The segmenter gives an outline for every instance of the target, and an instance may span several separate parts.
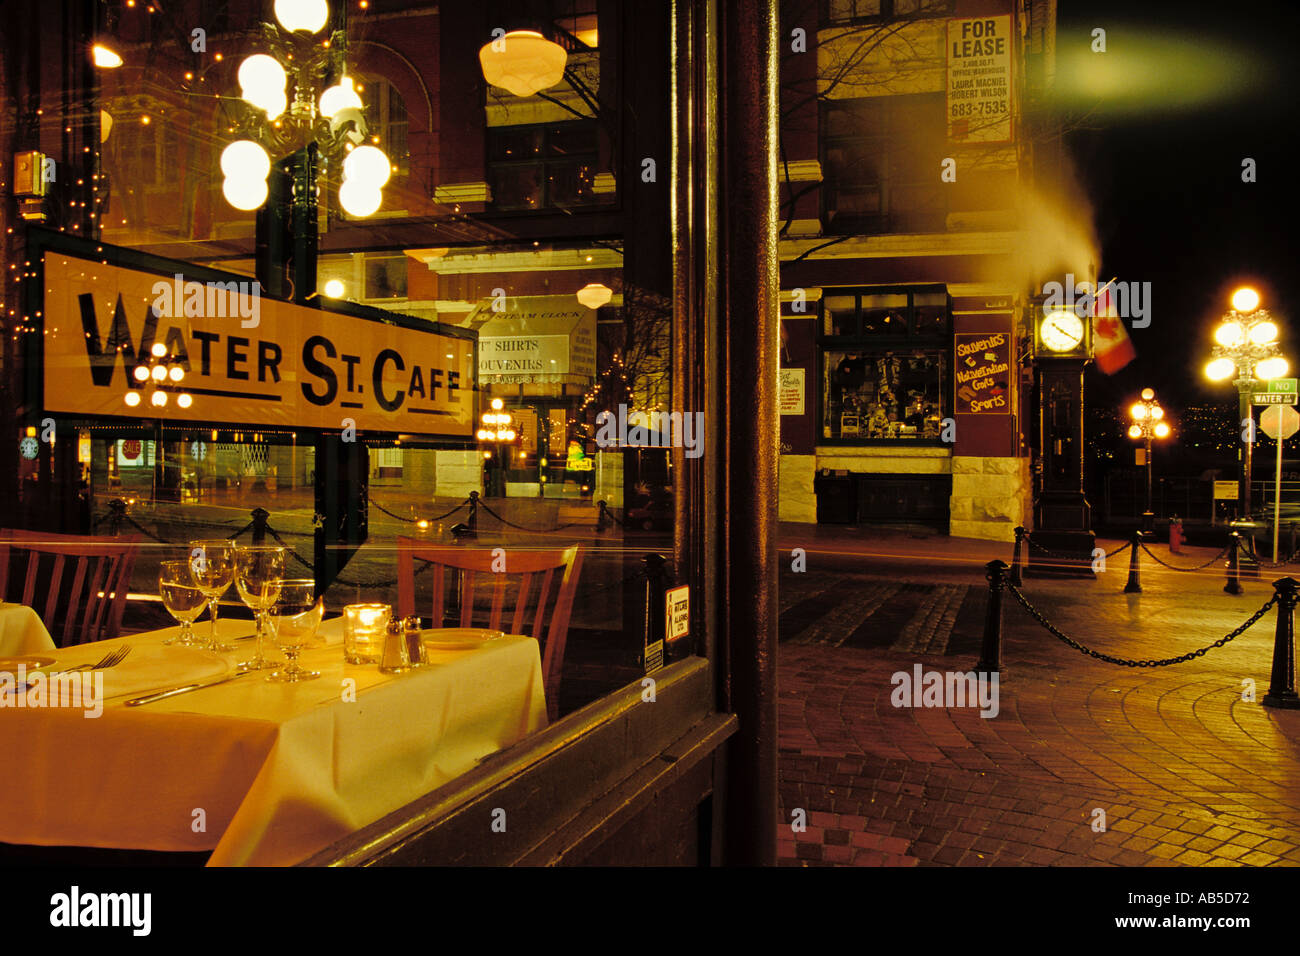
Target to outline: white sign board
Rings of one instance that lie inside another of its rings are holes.
[[[667,590],[666,595],[666,607],[665,620],[666,640],[670,642],[689,634],[689,586],[683,585]]]
[[[955,142],[1005,143],[1012,140],[1012,56],[1013,36],[1011,15],[948,20],[947,39],[947,131],[949,140]]]
[[[779,413],[783,415],[803,415],[805,411],[805,369],[779,369],[778,398]]]

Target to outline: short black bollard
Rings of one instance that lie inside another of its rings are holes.
[[[252,545],[260,545],[264,543],[267,533],[269,514],[266,510],[259,507],[253,510],[252,515],[253,522],[252,527]]]
[[[1230,543],[1229,558],[1227,568],[1227,582],[1223,590],[1228,594],[1239,595],[1244,592],[1240,584],[1239,563],[1240,534],[1234,530],[1230,535]]]
[[[597,501],[598,513],[598,518],[595,530],[599,533],[604,531],[609,525],[608,507],[606,501],[602,499]]]
[[[997,559],[986,563],[986,575],[989,585],[984,632],[980,659],[975,666],[975,672],[980,673],[1000,672],[1001,627],[1002,623],[1002,597],[1006,582],[1007,564]]]
[[[1297,592],[1300,585],[1294,578],[1286,577],[1274,582],[1277,605],[1277,621],[1269,692],[1261,699],[1263,704],[1270,707],[1294,709],[1300,707],[1300,699],[1295,688],[1294,611],[1300,596]]]
[[[1143,535],[1142,531],[1138,530],[1133,533],[1130,546],[1131,554],[1130,559],[1128,580],[1124,588],[1124,593],[1142,593],[1140,582],[1140,570],[1139,553]]]
[[[1012,564],[1010,570],[1009,580],[1011,584],[1018,587],[1022,586],[1022,544],[1027,532],[1025,528],[1019,526],[1014,529],[1015,539]]]
[[[469,494],[469,514],[467,520],[467,525],[470,535],[476,537],[477,533],[477,527],[479,500],[479,492],[472,490]]]
[[[109,501],[109,513],[108,517],[110,533],[115,536],[120,534],[122,524],[126,516],[126,502],[122,499],[116,498]]]

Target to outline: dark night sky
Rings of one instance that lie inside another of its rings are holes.
[[[1252,3],[1200,7],[1190,4],[1077,3],[1063,0],[1058,11],[1058,87],[1075,116],[1091,109],[1091,115],[1067,137],[1067,150],[1090,200],[1101,251],[1100,275],[1152,283],[1151,325],[1131,332],[1138,359],[1112,378],[1089,371],[1089,401],[1120,405],[1146,385],[1154,387],[1170,412],[1187,403],[1208,398],[1232,399],[1232,386],[1206,383],[1201,371],[1209,357],[1212,331],[1232,289],[1245,280],[1255,285],[1282,330],[1281,344],[1295,371],[1300,361],[1300,309],[1297,305],[1297,224],[1292,214],[1300,161],[1300,138],[1296,138],[1293,75],[1300,14],[1294,3]],[[1100,96],[1089,87],[1084,73],[1108,79],[1115,87]],[[1257,182],[1241,182],[1242,158],[1257,160]],[[1091,53],[1092,30],[1106,29],[1107,53]]]

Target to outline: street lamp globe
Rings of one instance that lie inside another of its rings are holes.
[[[1157,438],[1166,438],[1170,433],[1170,428],[1168,424],[1163,422],[1158,422],[1155,426],[1154,433]]]
[[[505,34],[484,45],[478,54],[484,77],[490,85],[503,88],[517,96],[529,96],[562,82],[568,54],[562,47],[535,31],[517,30]]]
[[[1146,419],[1148,414],[1148,409],[1143,403],[1135,403],[1130,409],[1130,414],[1132,418],[1138,421],[1142,421]]]
[[[167,403],[167,393],[160,391],[156,391],[152,393],[151,402],[155,407],[164,407]]]
[[[139,405],[141,401],[140,393],[132,391],[127,393],[124,397],[125,403],[131,407],[135,407]]]
[[[1145,401],[1149,401],[1155,398],[1154,390],[1150,388],[1144,388],[1141,393],[1141,398]]]
[[[98,43],[93,45],[92,50],[93,62],[98,67],[108,69],[120,68],[123,64],[122,57],[109,47]]]
[[[250,182],[266,180],[271,170],[271,160],[265,149],[252,140],[239,140],[228,145],[221,153],[220,164],[223,173],[228,180],[238,180]]]
[[[146,381],[150,376],[150,370],[142,364],[134,369],[133,376],[137,381]]]
[[[1151,408],[1151,419],[1158,421],[1162,419],[1164,415],[1163,408],[1157,404]]]
[[[379,188],[363,181],[354,179],[348,179],[341,186],[339,192],[340,203],[348,214],[361,218],[369,216],[378,210],[382,202],[382,194]]]
[[[168,370],[168,377],[172,382],[177,383],[181,382],[184,377],[184,371],[182,367],[178,365],[176,366],[171,366]]]
[[[167,347],[164,343],[159,342],[152,344],[151,352],[154,357],[159,358],[166,356],[167,352]]]
[[[1245,330],[1240,323],[1233,321],[1228,321],[1219,326],[1214,335],[1216,342],[1226,348],[1236,348],[1243,344],[1246,338]]]
[[[386,184],[391,174],[391,165],[387,156],[379,148],[369,145],[363,145],[349,152],[343,162],[344,177],[348,182],[357,181],[363,186],[377,190]]]
[[[182,408],[189,408],[192,404],[193,401],[192,396],[187,393],[181,393],[177,399],[177,404]]]
[[[265,202],[269,192],[268,183],[264,180],[247,180],[227,178],[223,183],[222,194],[233,207],[242,211],[251,211],[259,208]]]
[[[1243,287],[1238,289],[1232,294],[1231,301],[1233,309],[1241,313],[1251,313],[1259,306],[1259,295],[1255,290],[1249,287]]]
[[[338,111],[349,108],[359,110],[363,110],[363,103],[354,88],[352,78],[344,75],[336,85],[328,88],[322,94],[319,102],[320,112],[323,117],[330,119],[334,117]]]
[[[344,294],[346,290],[344,283],[338,279],[330,279],[325,284],[324,289],[324,293],[327,297],[334,298],[341,298]]]
[[[1134,439],[1138,439],[1142,437],[1143,433],[1142,429],[1140,425],[1135,424],[1129,427],[1128,433],[1129,437]]]
[[[1249,332],[1249,337],[1251,342],[1256,345],[1265,345],[1274,342],[1278,337],[1278,328],[1272,321],[1263,321],[1252,326]]]
[[[326,0],[275,0],[274,13],[281,26],[290,32],[303,31],[314,34],[320,31],[325,26],[329,12]]]
[[[1261,361],[1256,365],[1255,372],[1256,377],[1262,380],[1280,378],[1286,375],[1289,368],[1289,364],[1286,359],[1280,356],[1275,356]]]
[[[287,77],[284,69],[278,61],[266,54],[253,54],[242,62],[237,73],[243,100],[267,112],[269,119],[274,119],[282,113],[287,103],[285,92]]]
[[[592,309],[597,309],[609,302],[612,297],[612,290],[600,283],[590,283],[576,292],[576,297],[581,304]]]
[[[1205,373],[1208,378],[1213,381],[1221,381],[1229,378],[1236,372],[1236,366],[1232,359],[1224,357],[1212,361],[1205,367]]]
[[[155,381],[161,382],[167,378],[167,369],[162,366],[156,366],[152,369],[151,376]]]

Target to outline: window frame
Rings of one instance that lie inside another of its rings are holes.
[[[491,184],[495,184],[496,171],[504,169],[523,169],[540,167],[542,172],[543,201],[536,207],[516,206],[502,206],[497,202],[497,190],[493,188],[493,198],[487,207],[495,214],[512,215],[541,213],[552,214],[569,210],[583,210],[601,207],[601,196],[593,191],[591,200],[583,203],[560,205],[552,201],[550,180],[546,174],[551,163],[558,165],[589,157],[593,186],[600,163],[600,129],[596,120],[565,120],[545,123],[521,124],[506,126],[490,126],[485,128],[485,178]],[[492,160],[492,137],[506,133],[522,133],[529,131],[541,131],[541,158],[502,160]],[[572,129],[583,127],[592,133],[592,148],[590,152],[565,155],[550,155],[551,146],[550,131],[557,127]]]
[[[950,446],[940,438],[865,438],[825,437],[827,383],[826,354],[831,351],[867,353],[874,355],[922,350],[940,353],[945,363],[940,389],[941,419],[954,416],[953,391],[953,299],[944,283],[923,283],[910,285],[824,287],[819,301],[816,372],[815,446],[931,448]],[[907,333],[885,335],[863,331],[862,298],[882,295],[907,295]],[[855,335],[831,335],[826,333],[826,300],[843,296],[855,296]],[[944,294],[944,330],[938,333],[915,331],[917,320],[917,295],[933,295]]]
[[[855,12],[846,17],[835,17],[831,11],[833,0],[820,0],[819,9],[820,22],[823,27],[834,27],[873,23],[884,23],[905,20],[923,20],[949,18],[955,14],[956,0],[920,0],[923,9],[913,13],[897,14],[895,6],[898,0],[879,0],[880,12],[876,14]],[[866,0],[848,0],[856,6]]]

